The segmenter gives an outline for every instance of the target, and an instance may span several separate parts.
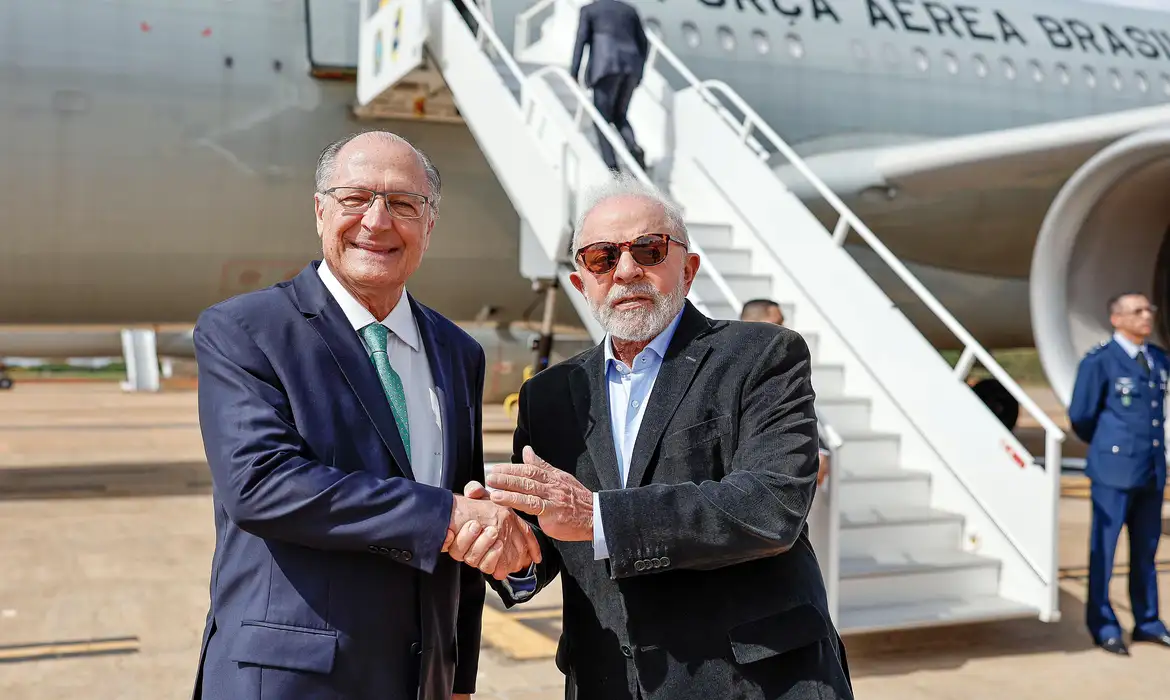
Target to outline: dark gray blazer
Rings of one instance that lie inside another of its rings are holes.
[[[563,576],[564,621],[556,662],[576,686],[579,700],[802,699],[853,698],[844,648],[828,615],[825,586],[804,525],[815,492],[818,441],[808,347],[798,333],[770,324],[710,320],[688,303],[659,372],[635,443],[626,488],[622,488],[610,424],[603,351],[600,345],[540,373],[521,387],[513,462],[526,444],[556,467],[572,473],[588,488],[598,492],[610,559],[596,562],[592,542],[559,542],[540,536],[544,558],[537,570],[538,587]],[[514,604],[504,588],[493,582],[509,605]]]
[[[649,47],[641,20],[635,8],[618,0],[597,0],[581,8],[577,35],[574,48],[570,74],[576,79],[579,73],[585,45],[590,45],[590,55],[587,67],[586,86],[593,87],[601,78],[616,74],[631,74],[640,82]]]

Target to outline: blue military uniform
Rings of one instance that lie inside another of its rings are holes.
[[[1155,637],[1168,634],[1159,617],[1155,556],[1161,532],[1161,510],[1166,478],[1166,461],[1164,401],[1170,369],[1170,361],[1163,349],[1148,344],[1140,348],[1118,334],[1114,339],[1090,351],[1080,363],[1068,414],[1074,432],[1089,445],[1086,473],[1091,482],[1092,514],[1088,597],[1085,621],[1096,642],[1122,637],[1119,623],[1109,602],[1108,587],[1121,526],[1127,526],[1130,542],[1130,594],[1137,632]],[[1145,356],[1148,371],[1139,355]]]

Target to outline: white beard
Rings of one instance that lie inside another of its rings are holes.
[[[617,340],[639,342],[650,341],[664,331],[685,305],[686,296],[682,279],[672,292],[664,295],[647,282],[621,286],[616,285],[610,289],[606,299],[600,303],[589,300],[594,318],[608,334]],[[645,295],[653,301],[650,309],[617,310],[611,305],[621,298],[632,294]]]

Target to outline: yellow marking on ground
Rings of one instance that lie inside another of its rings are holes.
[[[121,638],[117,639],[34,644],[0,647],[0,662],[11,662],[82,655],[121,652],[137,652],[139,647],[137,638]]]
[[[515,660],[528,660],[555,657],[557,642],[524,625],[516,615],[497,611],[486,606],[483,611],[482,626],[482,637],[489,645]]]
[[[546,608],[548,609],[526,610],[521,610],[506,613],[507,616],[516,619],[524,620],[525,619],[546,619],[559,618],[563,612],[558,608]]]

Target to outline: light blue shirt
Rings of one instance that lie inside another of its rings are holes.
[[[1151,368],[1154,364],[1153,359],[1149,352],[1148,347],[1144,343],[1140,346],[1135,344],[1119,332],[1115,332],[1112,337],[1118,344],[1132,359],[1136,359],[1139,352],[1146,356],[1147,363]]]
[[[608,334],[604,340],[604,367],[607,383],[611,428],[622,484],[625,488],[631,459],[643,416],[664,357],[682,316],[681,310],[668,326],[634,357],[632,368],[614,357],[611,338]],[[527,576],[508,576],[503,582],[517,601],[525,600],[535,592],[535,573],[531,566]],[[609,555],[605,539],[598,493],[593,493],[594,554],[596,560],[606,559]]]
[[[643,416],[664,357],[682,316],[681,311],[665,329],[648,344],[634,359],[631,368],[616,358],[613,353],[611,337],[607,335],[604,345],[605,368],[609,400],[611,428],[622,484],[625,488],[634,446],[636,442]],[[601,518],[599,494],[593,493],[594,549],[596,559],[601,560],[609,557]]]

